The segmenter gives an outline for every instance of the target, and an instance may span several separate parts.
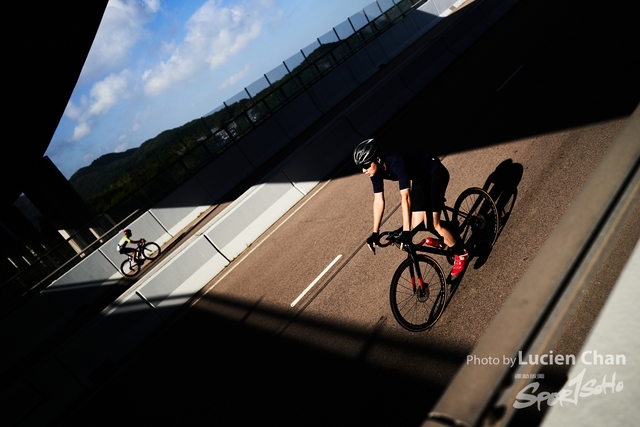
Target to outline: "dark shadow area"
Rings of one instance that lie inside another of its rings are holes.
[[[8,81],[20,90],[9,91],[7,102],[11,106],[6,113],[5,140],[11,143],[5,143],[1,171],[3,184],[0,193],[0,204],[2,208],[12,204],[20,194],[23,179],[16,179],[16,172],[27,169],[29,173],[21,173],[22,178],[28,175],[38,175],[38,171],[29,169],[36,159],[43,157],[70,97],[93,41],[108,1],[102,0],[88,2],[81,0],[72,0],[63,4],[43,3],[34,4],[28,3],[17,4],[11,11],[12,24],[10,32],[16,36],[9,48],[8,59]],[[22,166],[18,169],[14,166],[18,163]]]
[[[497,242],[508,221],[511,214],[517,198],[518,186],[522,178],[524,170],[523,166],[518,163],[513,163],[512,159],[507,159],[499,165],[494,172],[490,174],[482,188],[490,195],[496,206],[498,212],[499,226],[496,241]],[[474,264],[474,268],[480,268],[486,261],[491,251],[489,247],[486,251],[480,252]]]
[[[507,159],[498,165],[495,170],[487,178],[482,189],[487,192],[496,206],[498,217],[498,226],[496,238],[492,246],[484,243],[486,229],[472,235],[467,243],[469,249],[470,259],[467,269],[454,278],[449,275],[447,281],[449,287],[449,296],[446,305],[451,301],[469,268],[479,269],[485,264],[507,223],[515,204],[517,193],[517,188],[522,178],[523,168],[521,164],[514,163],[512,159]],[[453,257],[447,256],[448,263],[453,265]],[[486,207],[480,207],[479,213],[486,212]],[[458,225],[454,218],[452,228]],[[465,192],[458,197],[463,198]],[[445,215],[451,215],[447,211]]]
[[[604,14],[597,1],[522,1],[490,31],[434,81],[394,120],[378,135],[389,147],[425,148],[437,155],[444,155],[629,116],[640,100],[640,87],[637,83],[640,67],[635,59],[640,48],[637,42],[640,38],[639,31],[633,17],[638,11],[638,4],[628,1],[612,14]]]
[[[178,316],[142,346],[140,351],[122,365],[108,363],[102,367],[90,397],[56,424],[62,426],[123,424],[247,426],[256,425],[365,426],[420,425],[446,385],[441,378],[418,378],[406,373],[410,368],[403,367],[402,371],[380,366],[370,360],[370,351],[391,349],[430,364],[450,376],[466,355],[440,347],[422,346],[381,333],[379,327],[366,328],[332,322],[321,318],[297,317],[296,323],[310,331],[334,334],[341,339],[355,340],[361,348],[352,358],[334,353],[310,342],[311,335],[307,335],[304,343],[286,338],[279,333],[266,331],[255,326],[257,317],[266,324],[271,322],[286,323],[291,314],[242,301],[205,295],[198,309],[191,309]]]

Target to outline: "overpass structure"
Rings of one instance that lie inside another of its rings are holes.
[[[489,0],[472,2],[448,23],[440,18],[457,3],[430,1],[413,12],[431,25],[407,27],[409,20],[368,47],[357,60],[349,62],[312,88],[287,111],[243,143],[250,147],[259,145],[265,134],[286,132],[291,115],[329,118],[298,148],[283,159],[257,183],[227,206],[220,206],[213,217],[202,224],[203,215],[212,208],[212,196],[223,190],[210,186],[232,170],[249,175],[261,160],[248,158],[241,144],[228,150],[224,158],[207,168],[129,226],[138,234],[167,246],[179,240],[179,245],[142,279],[134,284],[80,331],[69,336],[48,355],[15,376],[8,375],[12,384],[1,393],[3,407],[11,403],[15,425],[37,423],[55,418],[77,397],[103,376],[143,339],[166,320],[306,194],[347,157],[357,142],[375,133],[381,123],[401,111],[412,98],[518,2]],[[3,366],[17,366],[61,330],[69,327],[83,307],[97,300],[120,280],[114,247],[115,237],[4,320],[0,332],[16,351],[4,357]],[[618,168],[622,175],[611,187],[585,190],[590,197],[595,193],[613,195],[604,197],[594,222],[585,222],[574,242],[576,249],[594,241],[593,231],[610,218],[615,204],[625,200],[636,200],[637,186],[632,178],[638,169],[638,112],[620,137],[621,154],[611,154],[607,170],[625,159],[628,166]],[[470,379],[485,391],[487,383],[477,380],[475,372],[453,384],[451,390],[433,411],[427,425],[476,425],[501,391],[499,384],[508,373],[483,371],[497,393],[477,403],[461,405],[461,395],[454,385]],[[556,289],[574,289],[568,283],[567,273],[558,266],[557,279],[549,280],[551,298],[531,307],[532,317],[549,314],[562,298]],[[540,323],[531,318],[523,320],[523,328],[511,331],[515,336],[507,352],[535,342],[541,328]],[[352,72],[366,59],[367,65],[378,71],[364,82],[350,81],[358,74]],[[196,225],[198,232],[180,240],[181,235]],[[358,87],[357,92],[337,93],[345,87]],[[586,248],[579,251],[588,260],[593,259]],[[581,270],[576,264],[571,273]],[[15,396],[21,396],[17,406]]]

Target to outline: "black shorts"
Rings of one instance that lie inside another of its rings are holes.
[[[440,164],[435,171],[419,180],[413,180],[410,191],[411,203],[411,210],[415,212],[440,212],[444,209],[445,203],[445,193],[450,177],[449,173],[445,166]]]
[[[119,248],[119,253],[125,255],[129,255],[127,254],[131,253],[135,252],[135,248],[121,248],[120,250]]]

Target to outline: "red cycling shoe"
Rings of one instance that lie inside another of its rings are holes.
[[[468,252],[464,249],[464,254],[460,255],[454,255],[454,264],[451,273],[450,273],[452,277],[457,277],[460,273],[464,271],[467,265],[469,260],[469,256]]]

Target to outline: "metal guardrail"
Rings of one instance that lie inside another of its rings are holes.
[[[505,304],[477,344],[470,356],[479,358],[516,357],[521,350],[524,359],[531,355],[548,354],[557,337],[568,320],[582,291],[590,282],[625,219],[640,197],[640,105],[630,117],[523,277]],[[516,372],[536,373],[540,365],[514,366],[500,363],[483,365],[466,364],[461,368],[425,421],[422,427],[461,426],[506,426],[515,412],[513,404],[519,391],[530,382],[528,375],[515,376]]]

